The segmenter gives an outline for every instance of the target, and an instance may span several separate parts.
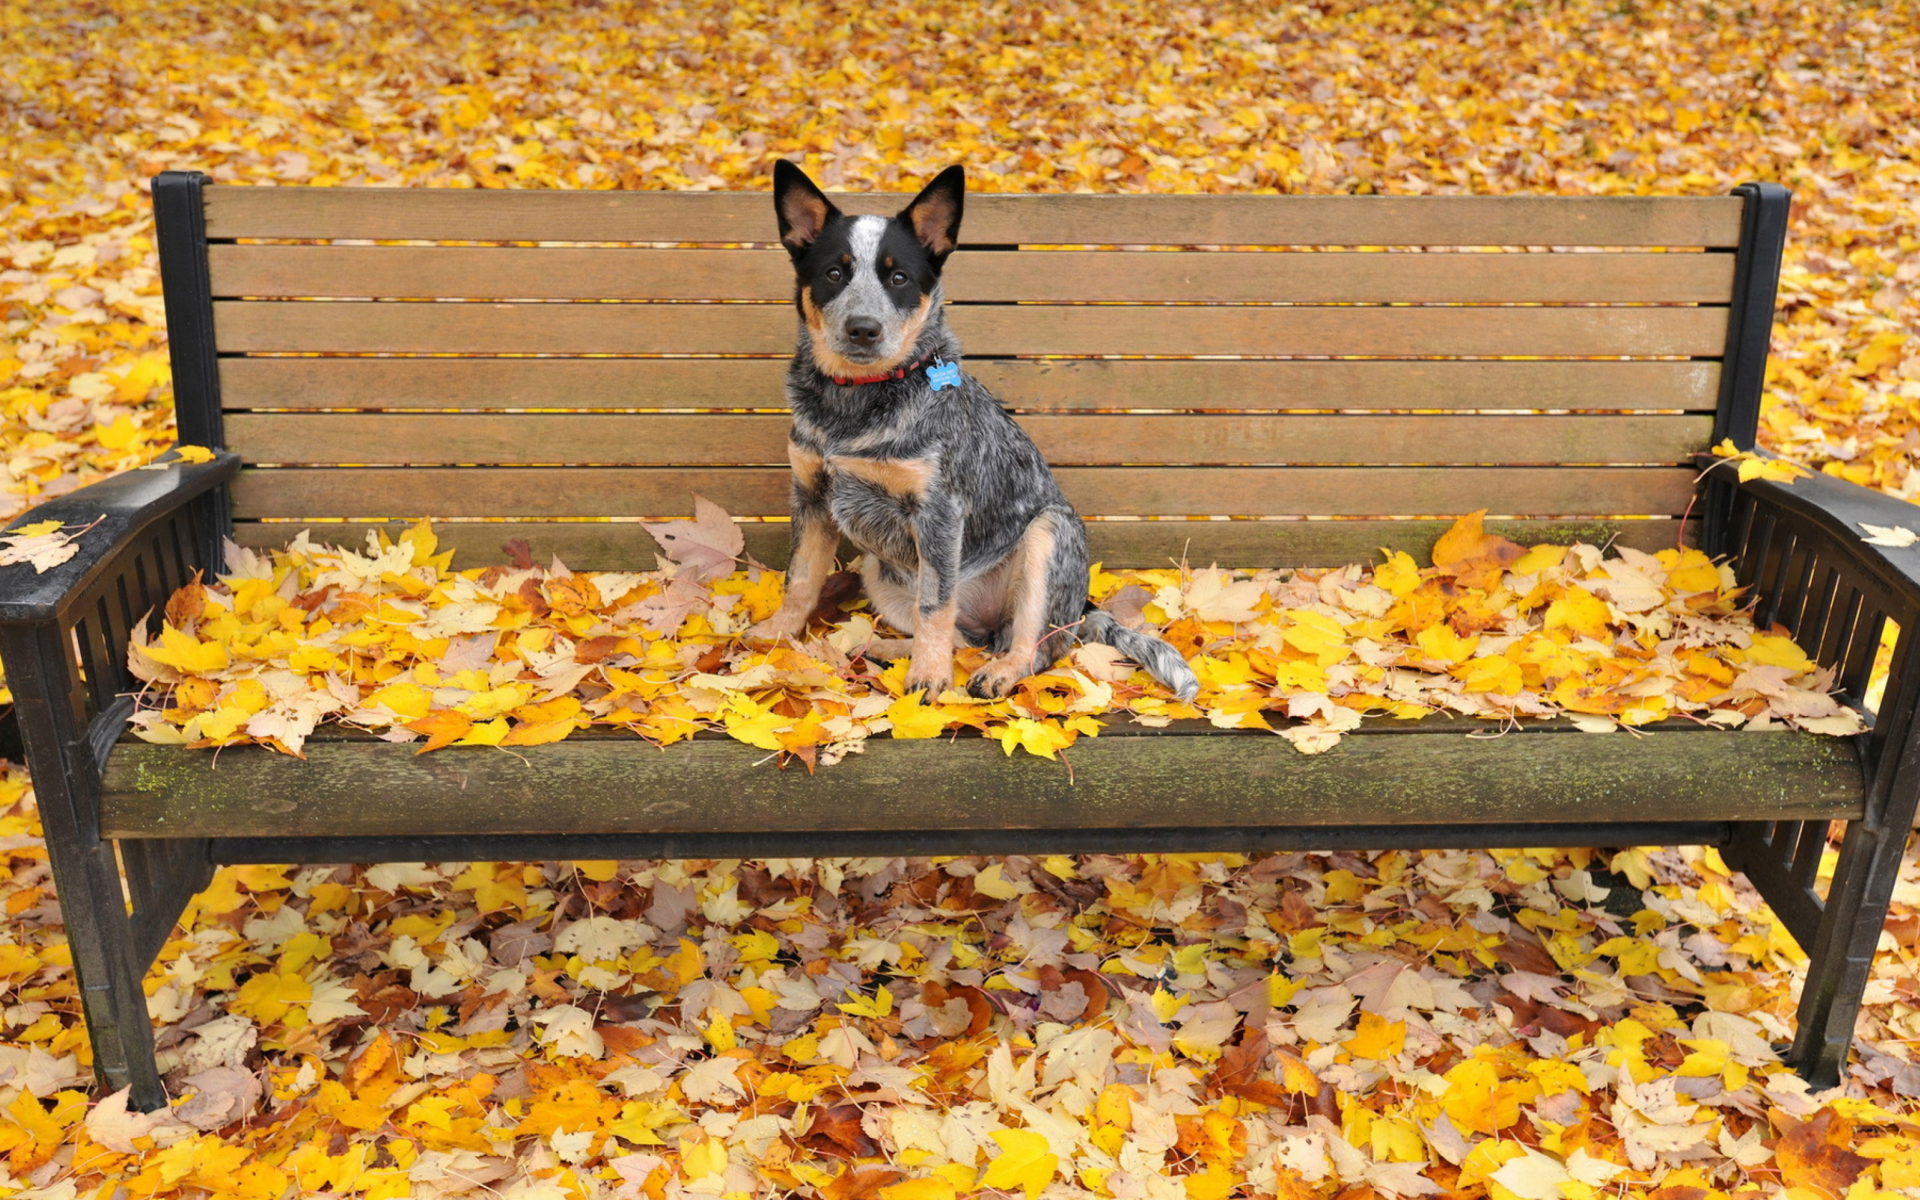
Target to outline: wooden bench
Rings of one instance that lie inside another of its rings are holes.
[[[686,514],[696,490],[743,519],[751,553],[783,561],[787,492],[780,378],[795,335],[790,278],[767,195],[214,187],[196,173],[167,173],[154,185],[181,441],[220,450],[214,461],[133,471],[46,504],[21,520],[106,518],[59,569],[0,568],[0,647],[15,694],[102,1083],[147,1108],[162,1102],[140,977],[216,864],[543,859],[1709,844],[1748,875],[1812,959],[1791,1060],[1812,1081],[1832,1084],[1843,1064],[1916,797],[1914,638],[1920,626],[1920,552],[1863,545],[1857,523],[1911,524],[1912,507],[1829,478],[1737,486],[1723,469],[1696,495],[1697,455],[1722,438],[1753,445],[1789,198],[1770,184],[1715,198],[972,196],[947,289],[970,369],[998,392],[1050,457],[1107,564],[1340,565],[1394,546],[1423,556],[1453,516],[1485,506],[1493,529],[1524,543],[1575,538],[1654,550],[1684,541],[1733,558],[1741,579],[1858,702],[1886,621],[1901,627],[1885,701],[1859,739],[1659,726],[1647,737],[1579,735],[1552,721],[1497,739],[1467,739],[1471,721],[1374,722],[1317,758],[1261,732],[1117,725],[1075,750],[1075,775],[983,740],[888,741],[815,777],[758,763],[762,753],[716,736],[655,753],[630,737],[581,735],[513,757],[479,749],[428,754],[323,727],[301,761],[249,746],[212,755],[128,740],[127,634],[197,569],[218,570],[222,536],[253,547],[280,545],[299,529],[357,541],[370,526],[428,515],[471,565],[516,536],[582,570],[650,566],[653,544],[634,519]],[[1838,870],[1823,898],[1816,873],[1833,821],[1847,824]],[[848,211],[893,211],[900,197],[844,196]]]

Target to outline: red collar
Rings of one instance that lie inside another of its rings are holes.
[[[884,374],[867,377],[844,378],[833,376],[828,376],[837,386],[854,386],[901,379],[926,366],[930,359],[923,358]]]

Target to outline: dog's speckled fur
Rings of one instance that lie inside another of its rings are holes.
[[[965,182],[959,166],[944,171],[897,217],[846,217],[790,162],[775,163],[775,199],[781,234],[795,265],[800,334],[785,386],[793,415],[791,435],[793,549],[783,607],[749,635],[771,639],[796,635],[817,603],[840,534],[861,548],[866,592],[885,621],[914,636],[906,689],[932,699],[953,685],[953,647],[960,642],[987,647],[996,656],[967,682],[974,695],[997,696],[1053,662],[1076,638],[1112,644],[1184,699],[1197,693],[1197,679],[1171,645],[1125,628],[1087,601],[1088,555],[1083,522],[1061,493],[1040,452],[979,382],[963,373],[959,387],[934,391],[921,368],[876,383],[835,381],[885,376],[904,365],[960,359],[961,347],[944,320],[939,271],[958,241]]]

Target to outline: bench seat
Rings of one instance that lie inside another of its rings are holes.
[[[1306,756],[1266,730],[1221,730],[1194,720],[1155,730],[1121,720],[1064,752],[1069,763],[1004,753],[998,741],[975,736],[898,741],[881,736],[815,776],[714,733],[658,750],[623,731],[581,731],[558,744],[490,752],[417,753],[417,748],[323,726],[306,742],[306,760],[271,753],[205,754],[128,740],[113,747],[104,776],[100,832],[106,837],[264,839],[295,851],[294,838],[400,838],[420,831],[420,810],[432,811],[435,835],[621,835],[654,852],[619,857],[707,857],[734,835],[761,835],[754,855],[953,853],[971,831],[1016,831],[1020,852],[1241,851],[1258,831],[1348,829],[1367,843],[1402,825],[1571,824],[1854,819],[1862,814],[1862,775],[1850,740],[1792,731],[1729,732],[1680,721],[1605,736],[1582,733],[1566,722],[1534,722],[1506,732],[1489,722],[1429,717],[1411,722],[1369,720],[1327,752]]]

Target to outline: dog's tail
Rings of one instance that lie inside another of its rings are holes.
[[[1089,603],[1077,632],[1081,640],[1101,643],[1112,647],[1139,664],[1183,701],[1192,700],[1198,693],[1199,683],[1193,671],[1171,645],[1157,637],[1126,628],[1108,612]]]

